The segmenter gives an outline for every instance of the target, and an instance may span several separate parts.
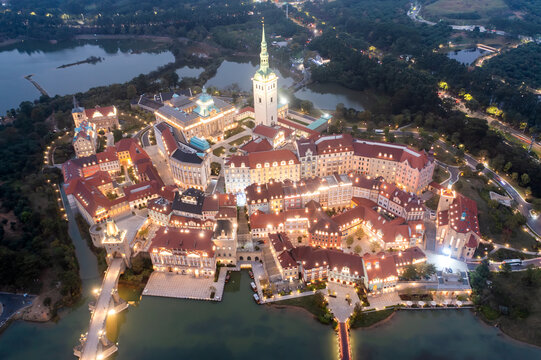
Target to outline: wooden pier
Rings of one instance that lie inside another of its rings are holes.
[[[33,74],[31,74],[24,77],[26,79],[33,84],[40,93],[45,96],[49,97],[49,95],[45,90],[45,89],[40,86],[36,81],[32,79]]]

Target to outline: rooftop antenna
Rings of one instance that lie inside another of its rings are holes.
[[[286,3],[286,19],[288,19],[288,3]]]

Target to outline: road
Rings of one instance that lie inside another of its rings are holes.
[[[22,309],[31,305],[36,296],[32,295],[17,294],[9,293],[0,293],[0,302],[2,305],[2,311],[0,314],[0,328],[4,325],[6,321],[10,319],[13,315]]]
[[[105,323],[110,309],[112,297],[112,291],[116,288],[119,277],[123,267],[123,259],[117,258],[112,261],[106,273],[102,284],[101,291],[94,310],[91,317],[89,329],[86,341],[83,348],[80,359],[85,360],[94,360],[99,356],[98,352],[100,337],[105,328]]]
[[[498,30],[490,30],[481,25],[449,25],[453,30],[464,31],[474,31],[477,27],[481,33],[485,32],[489,32],[493,34],[504,36],[510,35],[504,31]],[[435,25],[438,23],[425,20],[420,14],[421,10],[421,5],[417,3],[412,3],[409,11],[408,9],[407,16],[415,22],[424,23],[431,26]]]
[[[522,132],[502,122],[496,118],[485,113],[478,111],[472,112],[465,106],[465,102],[453,96],[446,92],[440,92],[440,98],[447,98],[453,100],[455,104],[455,108],[470,117],[475,118],[486,120],[489,125],[500,130],[509,134],[522,143],[527,146],[529,146],[531,142],[530,138]],[[534,151],[541,152],[541,146],[538,142],[534,142],[532,147]]]
[[[149,135],[150,133],[150,128],[145,128],[146,130],[142,133],[141,138],[141,142],[143,147],[146,147],[151,146],[150,141]]]

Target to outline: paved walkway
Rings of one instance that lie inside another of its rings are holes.
[[[370,304],[369,306],[364,308],[364,310],[382,310],[387,306],[391,306],[399,304],[402,302],[397,292],[390,292],[382,294],[368,297],[368,300]]]
[[[327,287],[328,290],[330,290],[331,294],[336,295],[336,297],[332,296],[328,296],[324,289],[324,293],[326,296],[329,304],[329,308],[334,315],[338,322],[346,322],[352,314],[356,303],[360,303],[359,298],[354,288],[349,286],[339,284],[329,281]],[[351,299],[350,304],[346,299]]]
[[[227,273],[226,269],[221,269],[218,282],[214,282],[214,277],[206,278],[195,278],[190,275],[183,275],[159,272],[156,271],[152,273],[148,282],[143,292],[144,296],[154,296],[200,300],[221,301],[225,283],[225,278]],[[209,297],[214,289],[215,289],[215,294],[214,298]]]

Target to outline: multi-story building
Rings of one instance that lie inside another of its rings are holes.
[[[278,78],[274,72],[269,68],[269,55],[267,51],[267,45],[265,37],[265,30],[263,24],[260,58],[260,64],[259,68],[252,79],[253,83],[253,91],[255,114],[255,123],[269,126],[273,126],[278,120]]]
[[[253,130],[253,136],[263,139],[268,141],[272,148],[276,148],[280,146],[286,142],[290,137],[293,132],[289,129],[278,126],[271,127],[264,125],[257,125]]]
[[[200,150],[177,139],[174,134],[175,130],[165,122],[161,122],[155,126],[155,135],[158,149],[161,154],[166,160],[172,174],[175,185],[182,189],[194,188],[202,190],[206,189],[211,179],[210,157],[209,153]]]
[[[176,94],[155,112],[156,119],[157,123],[165,122],[183,134],[187,141],[194,137],[204,139],[209,138],[214,141],[218,141],[222,140],[224,131],[231,129],[237,126],[235,122],[235,107],[218,98],[211,96],[204,88],[201,94],[191,97]]]
[[[373,177],[382,177],[385,181],[396,184],[400,189],[417,194],[423,191],[431,181],[435,165],[433,159],[424,152],[419,152],[402,145],[354,139],[348,133],[338,135],[329,135],[297,140],[296,145],[300,163],[302,177],[325,176],[335,173],[341,173],[358,172],[363,175]]]
[[[246,187],[254,183],[265,183],[271,180],[282,181],[287,179],[295,181],[300,180],[300,173],[299,162],[294,153],[289,150],[275,150],[261,152],[251,153],[247,155],[234,155],[227,160],[224,166],[224,173],[227,193],[238,193],[243,194]]]
[[[363,256],[363,260],[368,283],[367,290],[373,294],[394,291],[400,275],[406,266],[426,262],[426,256],[419,247],[412,247],[402,251],[392,252],[381,252],[377,254],[372,254],[368,253]]]
[[[476,202],[469,198],[448,188],[440,190],[440,198],[437,210],[437,219],[436,250],[446,255],[459,259],[471,259],[475,251],[479,244],[480,234],[478,219],[478,212]]]
[[[72,111],[72,116],[75,124],[75,128],[79,127],[83,122],[87,122],[92,125],[94,129],[98,132],[102,130],[108,132],[119,127],[118,116],[117,110],[115,106],[100,107],[98,106],[92,109],[86,109],[82,107],[75,106]]]
[[[336,249],[321,249],[308,246],[300,246],[288,251],[292,258],[297,262],[302,278],[306,282],[321,281],[325,280],[350,286],[361,285],[368,286],[363,263],[363,259],[359,256],[354,254],[348,254]]]
[[[96,147],[97,135],[95,130],[95,126],[89,124],[88,121],[82,121],[79,126],[74,129],[74,137],[72,143],[75,151],[76,157],[83,157],[92,155],[96,153]]]
[[[353,198],[363,198],[373,201],[382,209],[393,215],[402,217],[409,221],[414,220],[422,220],[425,213],[424,202],[415,195],[402,190],[380,178],[368,178],[359,174],[341,175],[334,174],[323,178],[318,177],[303,179],[295,182],[291,181],[273,181],[263,184],[254,183],[247,187],[245,191],[247,208],[250,214],[257,210],[264,212],[272,212],[303,208],[311,201],[318,202],[323,208],[334,209],[341,209],[350,207]]]
[[[212,241],[213,231],[209,230],[179,229],[162,227],[156,231],[155,235],[151,241],[149,252],[154,270],[157,271],[190,275],[197,277],[210,277],[214,275],[216,264],[216,255],[214,249],[214,245]]]
[[[392,249],[404,249],[422,244],[425,229],[423,221],[407,221],[404,218],[385,213],[378,208],[377,204],[370,200],[366,199],[355,198],[352,203],[356,206],[338,215],[334,216],[332,220],[337,224],[343,236],[351,236],[360,228],[362,228],[371,241],[377,243],[383,250]]]
[[[262,238],[267,237],[269,233],[273,233],[284,232],[285,217],[284,213],[272,213],[268,214],[261,212],[257,211],[250,215],[249,220],[251,231],[252,236],[258,238]]]
[[[224,264],[231,264],[235,265],[237,260],[237,228],[236,221],[232,221],[228,219],[218,219],[215,223],[213,237],[213,241],[215,248],[216,256],[216,260]]]
[[[102,152],[96,154],[97,162],[98,162],[100,171],[106,171],[111,175],[115,175],[120,173],[121,169],[116,149],[114,146],[109,146]]]

